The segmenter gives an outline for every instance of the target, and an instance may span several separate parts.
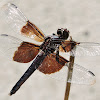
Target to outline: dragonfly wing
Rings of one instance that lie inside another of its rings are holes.
[[[100,55],[100,43],[84,42],[80,42],[70,41],[64,41],[63,43],[62,41],[62,46],[60,46],[60,51],[62,52],[66,52],[67,55],[70,55],[70,51],[76,56],[95,56]],[[74,50],[74,47],[76,47],[76,50]]]
[[[34,59],[34,58],[37,54],[39,51],[39,46],[28,42],[25,42],[19,39],[9,35],[5,34],[0,34],[0,51],[6,56],[12,60],[22,63],[26,63]]]
[[[47,74],[45,75],[51,77],[53,79],[55,79],[59,81],[65,82],[69,81],[67,82],[77,84],[87,85],[91,85],[95,83],[96,81],[95,76],[92,72],[81,66],[76,64],[74,64],[74,68],[73,73],[69,73],[72,74],[72,79],[67,80],[68,68],[68,66],[63,66],[60,70],[55,73]]]
[[[59,60],[59,64],[56,60],[56,54],[52,53],[54,54],[50,54],[47,56],[39,67],[38,70],[47,76],[49,76],[51,78],[61,81],[65,81],[67,76],[68,67],[64,66],[66,62],[67,64],[68,62],[69,61],[60,56]]]
[[[70,79],[69,77],[68,82],[72,83],[81,84],[85,84],[90,85],[95,83],[96,82],[95,75],[89,70],[77,64],[74,64],[73,71],[73,72],[69,74],[72,74],[72,79]]]
[[[17,38],[15,38],[6,34],[0,34],[0,51],[5,54],[8,58],[12,59],[14,54],[14,53],[23,41]]]
[[[34,24],[29,21],[20,10],[16,5],[9,3],[7,4],[5,4],[0,10],[0,15],[1,19],[3,17],[4,20],[2,21],[5,21],[9,26],[9,27],[17,33],[20,33],[25,36],[33,39],[40,42],[44,41],[44,35],[40,29]]]
[[[43,73],[47,75],[45,76],[48,76],[54,79],[65,82],[67,81],[68,68],[69,64],[67,60],[64,58],[60,56],[59,60],[59,64],[56,60],[56,56],[55,54],[51,54],[47,56],[39,67],[38,70]],[[68,81],[69,82],[79,84],[87,84],[89,85],[95,83],[95,76],[92,72],[81,66],[76,64],[74,64],[74,66],[73,73],[69,73],[73,75],[71,80],[70,78]]]
[[[69,62],[69,61],[60,56],[59,57],[59,63],[56,59],[56,54],[54,53],[47,55],[43,62],[42,63],[39,67],[38,70],[43,73],[45,74],[49,74],[47,75],[54,73],[56,73],[62,69],[65,64],[65,63]]]
[[[100,44],[98,43],[84,42],[79,42],[81,43],[77,45],[75,53],[75,56],[95,56],[100,55]]]
[[[21,29],[26,23],[28,20],[23,14],[14,4],[8,3],[4,5],[3,5],[1,9],[0,10],[0,16],[2,19],[2,15],[4,20],[2,21],[4,21],[13,29],[14,29],[15,32],[19,33]]]

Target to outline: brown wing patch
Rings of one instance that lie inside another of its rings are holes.
[[[59,49],[61,52],[65,52],[65,51],[68,52],[71,51],[77,44],[80,44],[74,41],[68,41],[69,40],[62,42],[62,46],[61,45]],[[63,46],[63,47],[62,46]]]
[[[39,46],[28,42],[22,42],[20,46],[19,46],[17,51],[15,51],[13,59],[14,61],[22,63],[27,63],[34,59],[37,54],[38,54],[39,50]]]
[[[61,52],[64,52],[67,51],[67,52],[71,51],[71,44],[70,41],[64,41],[64,42],[62,42],[62,46],[59,47],[59,49]],[[62,47],[63,46],[63,47]]]
[[[39,67],[38,70],[45,74],[49,74],[54,73],[60,70],[61,68],[62,70],[62,67],[66,64],[64,63],[69,62],[67,60],[60,56],[59,60],[59,64],[56,60],[56,55],[55,54],[51,54],[47,56]]]
[[[44,41],[44,35],[38,27],[34,24],[33,24],[29,21],[26,22],[28,23],[24,26],[23,27],[21,30],[21,33],[26,36],[32,38],[37,41],[42,42]]]

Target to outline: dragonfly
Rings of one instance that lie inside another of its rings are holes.
[[[64,73],[65,72],[67,71],[70,61],[60,55],[60,52],[68,54],[68,53],[72,52],[74,55],[75,56],[93,56],[100,55],[100,45],[99,43],[83,42],[77,42],[71,39],[69,39],[70,35],[69,34],[69,30],[66,28],[59,28],[55,34],[49,35],[44,34],[34,23],[30,22],[27,18],[16,5],[11,3],[7,3],[1,7],[1,13],[5,18],[6,23],[8,24],[11,29],[13,29],[15,34],[17,34],[16,33],[29,38],[38,42],[42,44],[38,45],[37,44],[24,41],[14,36],[13,36],[6,34],[0,34],[0,51],[7,55],[9,54],[9,58],[10,58],[14,61],[20,63],[27,63],[31,61],[32,61],[31,65],[29,67],[26,71],[14,86],[10,92],[10,95],[12,95],[16,93],[20,88],[25,81],[32,75],[34,71],[38,70],[43,73],[50,76],[51,75],[63,73],[63,76],[61,77],[67,76]],[[74,63],[74,68],[73,75],[72,79],[66,80],[71,83],[84,84],[91,84],[95,83],[95,75],[90,70],[86,69],[86,68]],[[73,49],[76,48],[76,50]]]

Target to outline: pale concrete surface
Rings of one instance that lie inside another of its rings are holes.
[[[42,31],[46,34],[50,34],[55,33],[57,29],[63,27],[67,27],[70,31],[70,35],[73,36],[74,40],[82,41],[95,42],[100,42],[100,0],[17,0],[15,1],[11,1],[15,4],[20,8],[27,17],[29,19],[38,26],[39,26]],[[9,61],[6,56],[2,55],[2,53],[0,53],[0,100],[64,100],[65,83],[60,81],[57,81],[53,79],[49,78],[37,71],[30,77],[16,94],[10,97],[8,94],[14,85],[22,75],[25,71],[28,68],[29,64],[19,64],[15,62]],[[100,67],[100,57],[98,56],[96,57],[76,57],[76,59],[75,63],[77,63],[89,69],[95,73],[97,81],[95,85],[90,86],[82,85],[77,85],[73,84],[71,88],[71,91],[69,100],[100,100]],[[2,33],[15,34],[11,31],[8,31],[8,25],[5,29],[4,25],[2,28],[2,24],[1,22],[0,29],[0,34]],[[2,0],[1,1],[0,7],[4,2],[7,2],[6,0],[3,2]],[[1,17],[0,20],[2,20]],[[20,38],[23,39],[25,38]]]

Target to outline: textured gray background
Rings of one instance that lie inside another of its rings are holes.
[[[95,42],[100,42],[100,0],[18,0],[14,1],[11,1],[15,4],[20,8],[27,17],[29,19],[33,22],[38,26],[39,26],[42,31],[46,34],[50,34],[55,33],[57,29],[63,27],[67,27],[70,31],[70,35],[73,36],[74,40],[82,41]],[[64,82],[58,81],[55,80],[47,77],[38,72],[35,72],[21,88],[16,94],[11,97],[8,94],[11,89],[17,81],[25,71],[28,68],[29,64],[19,64],[15,62],[9,61],[5,56],[0,53],[0,100],[64,100],[65,84]],[[83,85],[77,85],[73,84],[71,88],[70,96],[69,100],[100,100],[100,67],[100,57],[98,56],[96,57],[76,57],[75,63],[77,63],[83,66],[84,66],[94,72],[96,76],[96,84],[94,85],[89,86]],[[1,22],[0,28],[0,32],[3,33],[8,33],[8,27],[5,29],[4,25],[2,28],[2,24]],[[1,0],[0,6],[6,2],[9,2],[6,0]],[[0,20],[2,20],[1,17]]]

